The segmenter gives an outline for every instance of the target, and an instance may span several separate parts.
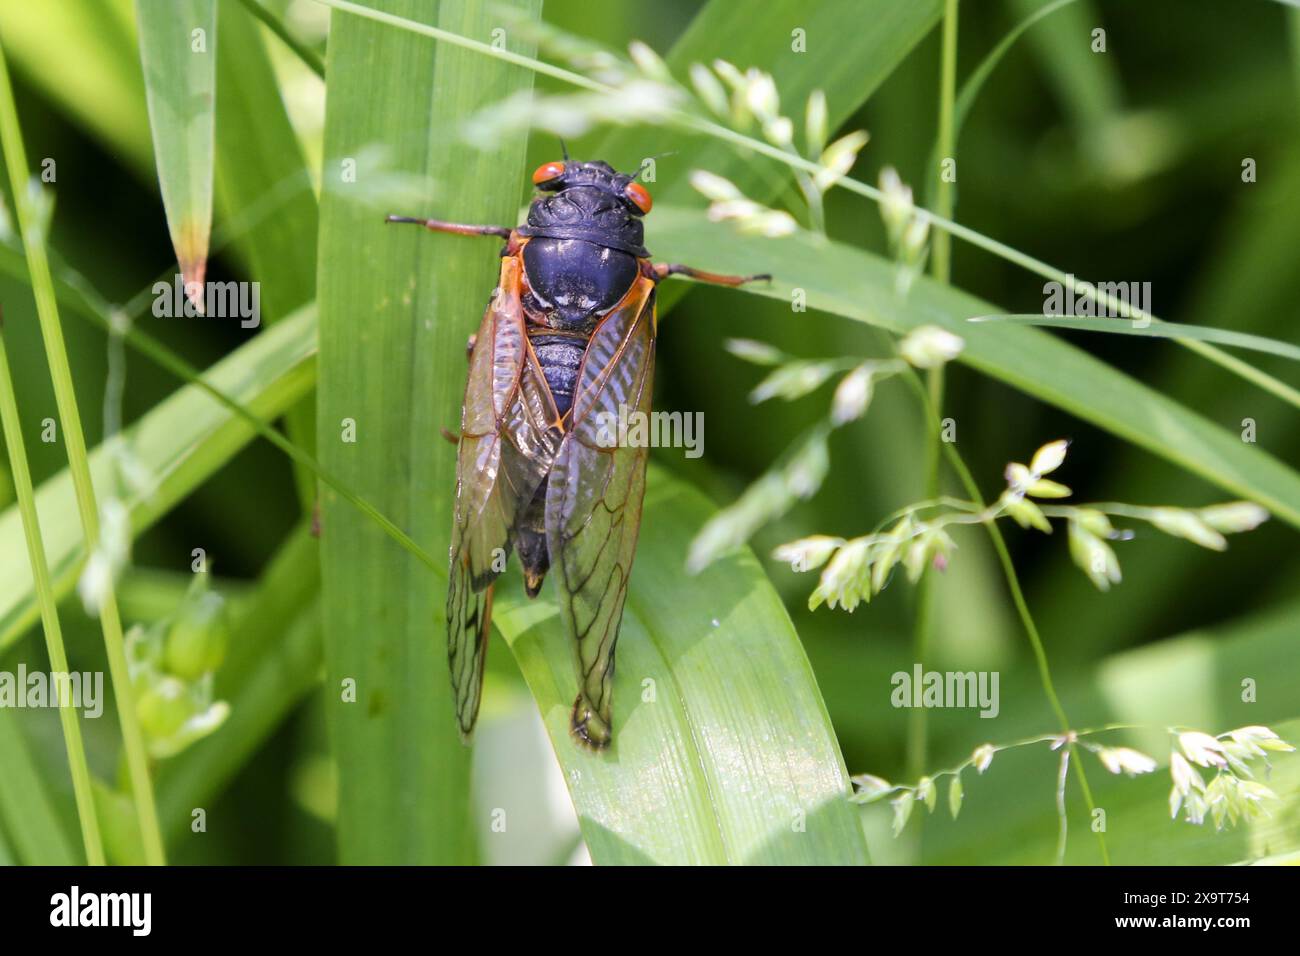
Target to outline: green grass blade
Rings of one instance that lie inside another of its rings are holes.
[[[514,583],[502,591],[493,614],[532,690],[563,768],[592,859],[597,863],[662,863],[859,864],[868,862],[865,842],[847,796],[849,786],[840,753],[807,658],[782,603],[750,551],[740,551],[693,578],[684,571],[684,557],[692,537],[713,511],[704,497],[658,468],[651,468],[642,531],[620,637],[615,692],[613,750],[601,756],[577,748],[568,732],[574,687],[571,652],[547,588],[537,602],[528,604]]]
[[[23,523],[52,673],[66,675],[70,673],[37,514],[30,470],[22,437],[21,426],[4,337],[0,332],[0,421],[3,425],[9,461]],[[60,717],[87,861],[92,865],[104,865],[105,859],[78,715],[74,701],[61,696],[59,702]]]
[[[15,854],[21,862],[30,865],[76,865],[84,862],[66,833],[46,784],[32,758],[20,727],[18,712],[7,708],[0,708],[0,782],[0,811]]]
[[[142,533],[213,474],[256,435],[252,425],[195,386],[185,386],[124,431],[123,438],[156,482],[152,495],[128,494],[123,499],[130,511],[134,533]],[[315,309],[307,308],[259,335],[205,373],[205,379],[264,418],[274,418],[307,393],[315,380]],[[37,493],[37,506],[53,577],[55,593],[61,597],[72,591],[85,556],[70,474],[66,470],[42,483]],[[0,649],[10,646],[38,618],[31,572],[23,547],[21,519],[15,506],[0,514]],[[95,483],[107,483],[112,475],[111,449],[101,446],[89,456]]]
[[[175,253],[187,286],[204,282],[212,220],[217,63],[217,27],[216,0],[136,0],[140,52],[159,182]]]
[[[87,550],[92,552],[99,542],[99,514],[71,372],[46,251],[44,229],[33,208],[26,154],[6,60],[0,47],[0,129],[10,185],[26,255],[47,360],[68,456],[70,473]],[[100,601],[99,616],[118,714],[131,789],[139,821],[146,861],[153,866],[165,863],[164,849],[159,831],[144,744],[135,710],[122,633],[112,582],[108,584]]]
[[[920,278],[906,300],[895,296],[893,265],[879,256],[838,243],[819,243],[806,236],[772,239],[745,237],[707,220],[701,213],[656,207],[647,239],[663,257],[723,272],[771,271],[776,278],[770,287],[748,287],[753,292],[788,301],[793,287],[807,290],[807,307],[859,320],[899,333],[926,323],[941,325],[967,340],[960,361],[1171,461],[1225,489],[1255,500],[1289,523],[1300,526],[1300,475],[1267,453],[1071,345],[1036,330],[997,323],[966,323],[967,316],[996,313],[996,308],[966,293]]]
[[[4,831],[2,815],[0,817],[0,866],[10,866],[17,864],[7,837]]]
[[[239,0],[249,13],[271,30],[301,61],[319,77],[324,78],[324,63],[314,50],[298,40],[280,17],[268,9],[258,0]]]
[[[222,2],[218,11],[221,40],[217,53],[218,86],[216,186],[218,199],[227,223],[271,203],[274,209],[240,237],[238,243],[252,280],[259,282],[261,311],[267,324],[277,322],[314,299],[318,210],[302,148],[289,121],[258,23],[243,5]],[[287,414],[288,437],[310,453],[315,447],[314,402],[306,400]],[[308,511],[315,500],[315,482],[306,468],[294,465],[301,502]]]
[[[276,322],[314,299],[318,213],[310,175],[301,147],[287,114],[258,24],[240,3],[221,3],[219,11],[220,46],[217,52],[217,155],[215,171],[218,198],[226,221],[234,221],[268,207],[272,211],[258,217],[257,226],[238,236],[237,246],[253,278],[261,283],[260,303],[266,323]]]
[[[1293,360],[1300,360],[1300,347],[1273,338],[1225,329],[1161,321],[1142,326],[1122,318],[1100,318],[1069,316],[1047,316],[1039,314],[1009,314],[972,317],[968,322],[991,322],[1015,325],[1036,326],[1144,337],[1211,342],[1274,355]]]
[[[404,529],[430,554],[446,555],[449,543],[455,455],[438,430],[456,426],[465,373],[465,344],[497,279],[497,244],[384,224],[384,213],[423,214],[467,222],[514,222],[522,192],[523,137],[491,154],[455,147],[459,122],[473,111],[531,83],[531,73],[412,33],[334,10],[326,69],[350,82],[327,87],[318,298],[321,310],[318,442],[323,465]],[[443,625],[445,584],[330,489],[321,490],[323,609],[332,738],[339,769],[339,843],[342,862],[464,862],[474,855],[474,829],[469,819],[469,751],[460,744],[452,715]],[[383,10],[466,35],[488,38],[496,21],[487,8],[406,1],[383,4]],[[356,681],[356,703],[340,702],[341,681]],[[342,441],[345,418],[356,423],[356,443]],[[516,6],[536,17],[541,4],[528,0]]]

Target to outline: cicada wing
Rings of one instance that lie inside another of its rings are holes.
[[[573,643],[579,690],[571,716],[571,732],[580,743],[598,750],[610,744],[615,650],[640,524],[648,448],[619,441],[620,406],[627,412],[651,413],[655,339],[654,285],[641,277],[621,303],[597,326],[579,370],[570,424],[550,472],[546,502],[547,543],[563,615]]]
[[[490,627],[492,582],[502,573],[511,547],[517,514],[531,499],[550,468],[564,433],[549,389],[527,339],[520,296],[522,264],[518,256],[503,257],[500,282],[482,321],[472,354],[462,413],[447,603],[448,654],[457,718],[462,734],[467,737],[474,726],[480,701],[483,668]]]

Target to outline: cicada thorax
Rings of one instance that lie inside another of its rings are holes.
[[[592,335],[600,321],[626,298],[641,270],[638,258],[626,252],[586,240],[539,237],[526,240],[522,252],[526,289],[523,296],[529,338],[562,416],[569,412],[580,365]]]

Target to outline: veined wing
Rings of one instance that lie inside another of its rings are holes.
[[[471,358],[462,415],[447,603],[448,655],[458,723],[466,738],[474,726],[480,702],[483,667],[489,634],[493,580],[505,569],[519,509],[528,503],[550,468],[564,433],[551,394],[527,338],[521,301],[522,261],[517,255],[503,257],[499,283],[480,326]]]
[[[546,504],[547,543],[562,610],[573,643],[579,689],[571,717],[571,731],[579,742],[598,750],[607,746],[611,738],[613,677],[615,648],[640,524],[648,447],[628,447],[617,433],[620,411],[651,413],[655,336],[654,283],[645,277],[639,278],[622,302],[603,319],[593,335],[579,371],[570,424],[550,472]]]

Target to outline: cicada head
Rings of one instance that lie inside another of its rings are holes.
[[[644,232],[641,220],[650,210],[652,203],[649,193],[633,174],[620,173],[604,161],[581,162],[566,160],[545,163],[534,172],[532,181],[541,193],[530,206],[527,224],[519,230],[521,235],[566,239],[580,239],[627,252],[640,257],[649,255],[643,246]]]

